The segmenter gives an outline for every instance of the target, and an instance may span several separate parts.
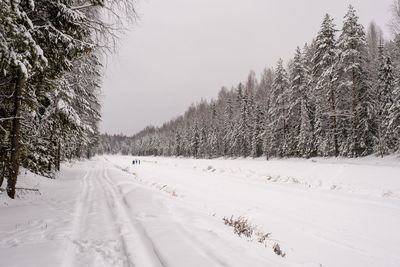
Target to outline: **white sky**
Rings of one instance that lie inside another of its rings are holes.
[[[388,25],[390,18],[389,8],[393,0],[167,0],[141,0],[138,7],[140,22],[122,40],[119,51],[107,64],[106,73],[102,89],[103,95],[102,122],[100,126],[102,132],[132,135],[148,125],[159,125],[183,113],[192,102],[198,101],[202,98],[208,99],[215,98],[221,87],[234,85],[245,80],[250,70],[260,73],[265,67],[274,67],[280,56],[286,61],[292,57],[297,46],[301,47],[316,36],[325,13],[329,13],[334,19],[339,30],[349,4],[354,5],[361,22],[366,28],[373,19],[385,31],[386,37],[390,37]]]

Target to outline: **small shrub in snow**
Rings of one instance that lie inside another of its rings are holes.
[[[281,180],[281,178],[279,175],[275,177],[269,176],[266,177],[267,181],[273,182],[277,182]]]
[[[285,257],[286,255],[286,253],[282,252],[282,251],[278,243],[275,243],[274,247],[273,245],[273,249],[276,255],[277,254],[278,256]]]
[[[234,233],[240,236],[244,235],[246,237],[251,237],[253,233],[253,228],[248,222],[248,220],[243,218],[244,217],[239,217],[236,219],[232,218],[234,217],[232,215],[230,219],[229,219],[225,217],[223,219],[225,225],[228,225],[234,228]]]
[[[272,233],[269,233],[265,234],[261,232],[257,232],[256,235],[258,236],[257,241],[260,243],[265,244],[267,240],[271,234]]]
[[[241,237],[242,235],[246,237],[251,241],[257,240],[257,242],[262,243],[266,248],[267,246],[267,242],[271,234],[270,232],[266,234],[260,231],[257,231],[257,227],[256,226],[252,226],[248,221],[248,219],[241,217],[236,218],[236,219],[232,216],[229,218],[225,217],[223,218],[224,224],[230,226],[234,228],[234,233]],[[275,243],[272,248],[275,254],[279,255],[278,256],[284,257],[287,255],[281,249],[278,243]],[[256,235],[256,239],[252,238],[254,233],[255,237]]]
[[[291,178],[293,183],[296,184],[300,184],[300,181],[298,179],[291,177],[293,178]]]

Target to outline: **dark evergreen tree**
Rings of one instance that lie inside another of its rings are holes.
[[[338,156],[339,152],[337,121],[337,92],[334,83],[334,65],[337,53],[335,36],[336,30],[331,17],[327,14],[324,19],[315,42],[316,48],[314,56],[312,60],[313,64],[313,84],[314,86],[313,95],[315,99],[315,119],[314,133],[316,140],[316,146],[319,154],[324,156],[333,155]]]
[[[384,58],[383,54],[382,47],[380,49],[381,59],[379,71],[378,82],[378,91],[377,124],[377,132],[378,130],[377,139],[377,151],[382,156],[386,154],[395,148],[395,142],[396,144],[394,133],[389,127],[392,116],[390,109],[394,102],[393,98],[393,94],[395,90],[395,79],[393,73],[393,68],[392,63],[390,57]]]
[[[264,117],[263,111],[259,105],[257,105],[255,109],[254,116],[252,131],[251,155],[253,157],[261,157],[263,154],[263,134],[262,136],[263,130],[263,123],[262,121]]]
[[[336,110],[339,116],[338,125],[338,130],[340,138],[341,154],[354,157],[370,154],[373,147],[374,133],[373,119],[374,120],[372,97],[372,92],[367,71],[367,45],[363,28],[358,22],[358,18],[353,7],[350,6],[344,22],[342,32],[337,43],[338,51],[338,57],[336,67],[336,77],[338,89]]]
[[[287,146],[288,138],[288,92],[289,84],[286,70],[283,66],[283,60],[279,59],[275,72],[275,78],[272,87],[270,106],[269,112],[268,116],[270,117],[270,123],[267,127],[271,128],[270,136],[266,137],[268,138],[267,152],[266,150],[267,157],[273,156],[282,157],[286,155],[288,150],[288,144]]]

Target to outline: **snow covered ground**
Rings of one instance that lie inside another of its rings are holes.
[[[264,160],[241,159],[231,160],[222,159],[204,160],[173,158],[141,157],[141,165],[132,165],[133,157],[119,156],[105,156],[63,167],[56,181],[26,173],[19,178],[18,187],[36,188],[41,191],[19,190],[18,200],[10,200],[0,191],[0,266],[172,266],[176,267],[201,266],[400,266],[400,159],[395,157],[382,159],[371,157],[362,159]],[[225,225],[222,219],[230,216],[247,218],[257,233],[271,234],[260,244],[257,234],[249,237],[235,235],[232,227]],[[282,257],[275,254],[273,248],[276,243],[287,256]]]

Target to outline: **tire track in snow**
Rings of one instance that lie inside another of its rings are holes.
[[[119,226],[121,236],[124,236],[126,248],[130,257],[133,258],[133,261],[138,263],[137,266],[159,266],[168,267],[163,260],[158,254],[156,249],[154,248],[152,240],[148,238],[143,230],[129,215],[126,210],[123,200],[118,196],[123,193],[117,191],[117,186],[113,184],[107,174],[107,169],[103,166],[103,174],[100,180],[105,192],[107,196],[107,201],[112,209],[113,208],[116,222]]]
[[[75,246],[74,241],[78,236],[79,228],[82,222],[82,217],[84,210],[84,203],[88,203],[89,194],[89,190],[87,178],[91,172],[91,170],[90,170],[86,172],[86,173],[82,178],[82,187],[81,192],[77,201],[76,202],[76,207],[75,216],[74,214],[75,219],[73,223],[72,234],[71,239],[66,252],[65,259],[63,263],[63,267],[68,267],[73,266],[73,263],[75,259],[75,251],[76,247]]]
[[[77,201],[77,206],[75,214],[75,219],[71,243],[68,247],[63,267],[76,266],[134,266],[131,261],[124,245],[124,241],[122,237],[115,228],[110,206],[101,201],[101,196],[106,196],[99,181],[102,177],[100,174],[98,167],[96,170],[90,169],[82,179],[82,192]],[[98,232],[102,226],[108,226],[107,232],[102,237]]]
[[[109,216],[110,222],[114,225],[116,233],[118,236],[122,254],[123,254],[121,258],[125,260],[122,263],[123,266],[132,267],[130,266],[135,266],[129,252],[127,248],[127,242],[124,237],[120,226],[117,220],[117,215],[115,211],[115,204],[112,202],[110,202],[109,193],[101,182],[103,180],[104,174],[104,168],[100,169],[102,170],[101,175],[100,175],[95,179],[94,180],[98,186],[101,190],[102,197],[105,201],[107,209],[106,209]]]

